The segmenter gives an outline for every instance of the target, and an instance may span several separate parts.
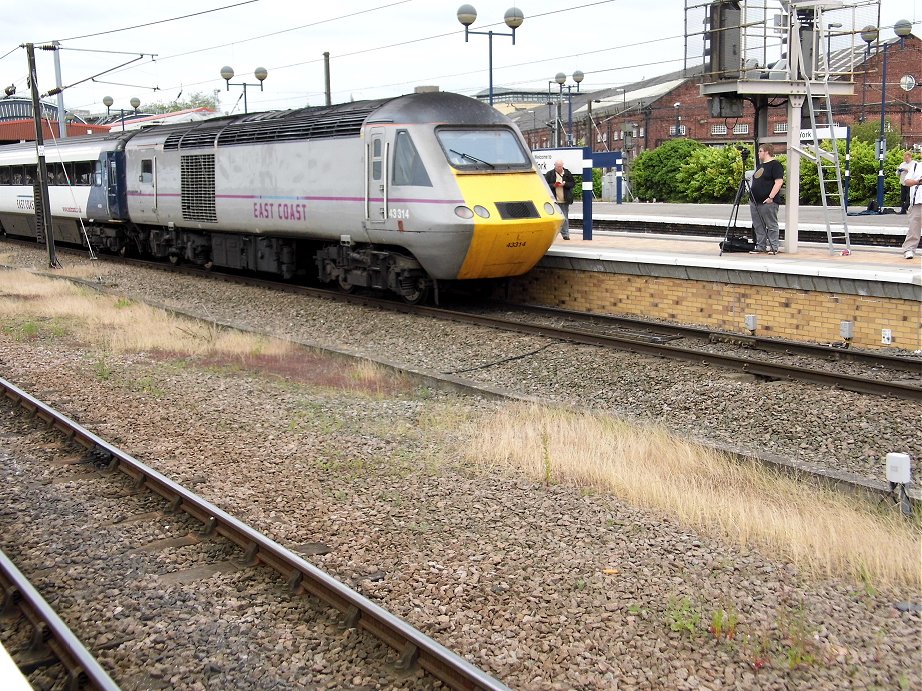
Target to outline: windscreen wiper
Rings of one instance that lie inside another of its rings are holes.
[[[486,165],[491,168],[495,169],[495,165],[483,160],[470,155],[466,153],[460,152],[453,149],[449,149],[450,153],[454,153],[463,158]]]

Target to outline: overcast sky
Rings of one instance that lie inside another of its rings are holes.
[[[17,12],[7,12],[0,27],[0,86],[16,85],[19,95],[27,95],[25,42],[61,41],[62,82],[66,87],[81,81],[64,92],[67,109],[101,112],[103,96],[113,96],[115,108],[128,108],[132,96],[146,103],[186,99],[194,92],[220,91],[222,110],[242,112],[242,86],[226,87],[219,70],[227,64],[237,72],[231,83],[247,82],[248,111],[324,104],[323,52],[329,51],[333,103],[409,93],[417,85],[437,85],[443,90],[472,94],[488,87],[488,36],[473,34],[467,44],[456,16],[459,0],[343,0],[327,3],[280,0],[239,0],[90,3],[50,1],[42,5],[16,4]],[[686,0],[525,0],[521,2],[474,0],[479,17],[471,29],[508,33],[502,19],[506,10],[514,5],[526,16],[513,47],[510,37],[493,35],[493,78],[496,87],[546,88],[557,72],[584,71],[583,89],[609,88],[684,67]],[[883,27],[903,18],[913,21],[916,36],[922,26],[922,0],[880,0]],[[51,51],[37,51],[38,85],[43,94],[56,85]],[[258,66],[269,70],[262,93],[253,74]],[[121,69],[109,71],[142,53],[151,54]]]

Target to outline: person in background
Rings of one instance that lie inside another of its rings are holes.
[[[897,167],[896,171],[899,176],[900,186],[900,193],[901,209],[899,213],[903,215],[907,214],[909,206],[909,187],[904,185],[904,181],[912,162],[912,151],[906,151],[903,155],[903,162]]]
[[[908,231],[901,249],[906,259],[912,259],[919,248],[922,237],[922,187],[922,162],[910,160],[906,173],[903,179],[903,187],[908,190],[909,201],[908,214]]]
[[[778,204],[774,201],[784,183],[784,168],[773,156],[774,150],[771,144],[765,143],[758,147],[759,164],[754,172],[751,185],[750,208],[756,245],[750,254],[777,254],[779,247]]]
[[[554,169],[547,172],[545,176],[547,182],[556,200],[562,211],[564,218],[564,223],[560,231],[564,240],[570,240],[568,212],[569,206],[573,201],[573,189],[575,182],[573,176],[569,170],[565,168],[562,160],[556,160]]]

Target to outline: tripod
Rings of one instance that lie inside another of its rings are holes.
[[[740,205],[745,193],[745,198],[750,201],[753,200],[751,187],[746,175],[745,168],[749,153],[748,150],[742,150],[741,153],[744,169],[735,198],[726,230],[724,240],[720,245],[720,256],[726,251],[749,251],[755,247],[754,241],[751,243],[743,237],[735,236],[731,240],[730,235],[731,227],[735,229]]]

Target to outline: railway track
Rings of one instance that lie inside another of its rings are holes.
[[[450,308],[410,305],[386,298],[290,284],[250,277],[211,272],[196,268],[140,261],[144,266],[281,291],[484,327],[555,340],[636,353],[736,371],[771,380],[796,381],[861,393],[922,402],[922,360],[828,345],[801,343],[690,327],[667,325],[652,321],[585,314],[526,305],[505,305],[471,308],[468,304]],[[843,362],[874,371],[873,376],[844,372]],[[767,352],[788,358],[800,358],[795,362],[753,357],[753,353]],[[686,346],[672,343],[677,338],[696,342]],[[723,344],[723,349],[715,350],[714,344]],[[490,314],[499,310],[506,316]],[[131,263],[139,260],[119,259]]]
[[[129,500],[136,505],[138,492],[145,494],[147,509],[120,508],[136,516],[116,523],[155,523],[165,518],[174,528],[171,534],[140,546],[136,544],[121,545],[111,536],[115,554],[136,556],[168,548],[191,548],[200,546],[209,553],[188,578],[194,580],[218,573],[266,565],[280,575],[293,595],[308,595],[323,607],[338,610],[346,627],[364,630],[398,655],[393,666],[396,680],[418,666],[433,680],[455,689],[504,689],[508,688],[414,628],[292,552],[119,449],[7,381],[0,379],[0,390],[5,398],[23,410],[28,417],[61,435],[85,453],[56,464],[82,468],[79,472],[55,479],[52,483],[81,482],[82,492]],[[67,661],[69,680],[92,680],[95,688],[117,688],[66,629],[53,628],[41,622],[55,619],[46,606],[41,612],[46,616],[35,616],[36,637],[50,641],[59,659]],[[12,569],[2,569],[15,575],[2,578],[7,599],[40,602]],[[54,588],[59,599],[82,602],[86,593],[70,593]],[[87,570],[90,555],[77,555],[78,570]],[[112,574],[110,586],[116,593],[123,577]],[[212,563],[216,555],[224,555],[229,548],[236,555],[226,556],[217,567]],[[145,612],[144,618],[159,616],[169,619],[169,612]],[[374,661],[381,654],[361,653],[358,657]],[[112,491],[114,479],[119,477],[125,487]],[[195,534],[187,531],[186,522],[201,527]],[[182,574],[168,576],[175,582],[187,582]],[[55,573],[51,562],[44,567],[49,575]],[[80,533],[86,525],[67,529]],[[145,578],[138,574],[131,578],[144,582]],[[78,511],[77,520],[86,520]]]
[[[195,267],[108,256],[106,260],[135,264],[160,270],[198,276],[382,309],[471,324],[568,342],[638,353],[732,370],[771,380],[797,381],[862,393],[918,401],[922,400],[922,359],[850,349],[847,342],[835,344],[814,344],[767,338],[632,318],[588,314],[538,306],[500,303],[472,308],[463,304],[450,308],[410,305],[391,299],[306,286],[206,270]],[[843,365],[859,365],[871,375],[852,374]],[[775,353],[779,358],[752,357],[757,353]],[[799,360],[782,362],[781,357]],[[682,338],[683,344],[673,342]]]

